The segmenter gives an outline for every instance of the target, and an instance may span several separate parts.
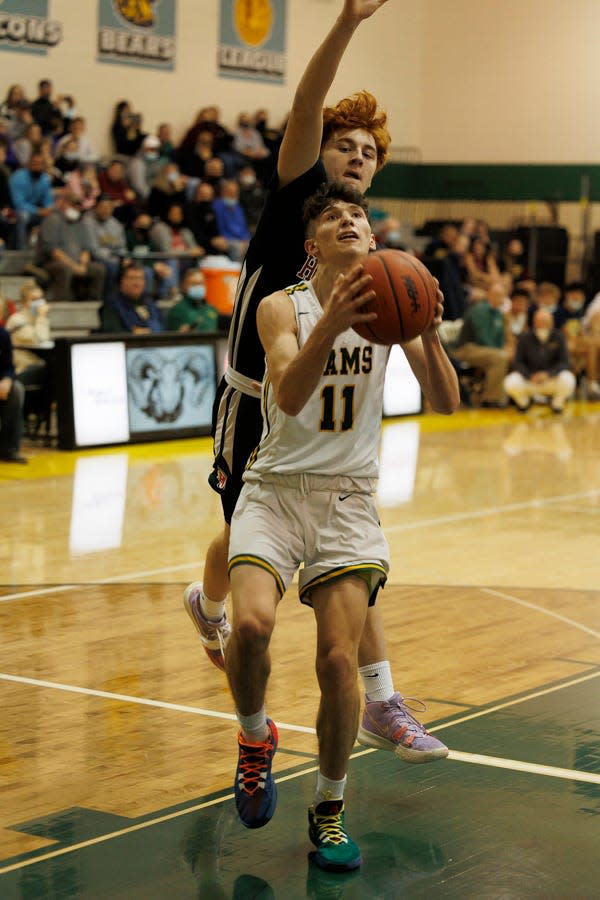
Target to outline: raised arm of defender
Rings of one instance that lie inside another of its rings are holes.
[[[322,135],[322,113],[327,93],[332,84],[341,60],[348,45],[359,24],[374,14],[387,0],[344,0],[342,10],[332,28],[309,62],[297,87],[278,160],[278,174],[281,188],[311,168],[319,157]]]

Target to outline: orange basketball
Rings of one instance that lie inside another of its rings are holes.
[[[437,304],[437,289],[435,281],[428,269],[416,258],[402,251],[393,249],[384,249],[370,253],[364,263],[365,272],[374,278],[371,287],[377,295],[361,309],[365,312],[377,312],[377,319],[355,325],[354,330],[364,338],[374,343],[386,345],[407,342],[418,336],[430,326],[434,318]]]

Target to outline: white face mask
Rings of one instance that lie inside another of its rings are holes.
[[[525,326],[527,318],[526,313],[520,313],[511,319],[510,327],[513,334],[520,334]]]
[[[80,218],[81,214],[80,211],[70,206],[65,212],[65,218],[70,222],[77,222]]]
[[[538,328],[534,330],[534,334],[541,343],[545,343],[548,341],[551,331],[549,328]]]

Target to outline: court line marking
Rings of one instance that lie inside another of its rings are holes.
[[[501,506],[494,506],[484,509],[474,510],[407,523],[387,526],[383,529],[385,533],[392,533],[415,530],[479,518],[528,509],[533,509],[543,507],[549,504],[585,498],[600,496],[600,489],[592,489],[588,491],[566,495],[558,495],[554,497],[536,498],[529,501]]]
[[[14,675],[6,673],[0,673],[0,680],[32,686],[97,697],[114,701],[128,702],[140,705],[228,720],[238,722],[235,714],[161,701],[142,697],[138,697],[93,689],[77,686]],[[316,734],[315,728],[292,724],[277,721],[277,726],[283,730],[288,730],[301,733]]]
[[[456,761],[529,773],[575,781],[591,783],[600,785],[600,774],[532,763],[512,759],[495,757],[459,751],[449,751],[449,758]]]
[[[479,589],[484,593],[508,600],[514,603],[544,614],[580,630],[600,640],[600,632],[594,630],[576,621],[538,605],[495,589],[486,588]]]
[[[234,799],[234,794],[231,793],[139,823],[69,846],[50,851],[5,867],[0,867],[0,875],[5,874],[83,849],[157,825]],[[536,774],[576,781],[600,784],[600,774],[586,772],[536,764],[518,760],[506,759],[456,751],[450,751],[449,758],[456,761],[506,769],[531,774]],[[275,778],[277,784],[299,778],[318,771],[318,764]],[[373,747],[350,754],[352,760],[377,752]],[[449,727],[458,722],[451,722],[442,727]],[[598,677],[600,673],[595,673],[593,677]],[[548,693],[548,691],[542,691],[537,694]],[[570,683],[559,687],[568,687]],[[589,677],[578,680],[589,680]]]
[[[192,562],[172,566],[115,576],[97,581],[41,588],[29,591],[17,593],[0,597],[0,603],[41,595],[62,592],[88,587],[92,587],[98,585],[116,583],[160,574],[164,574],[183,570],[191,568],[195,568],[200,570],[204,569],[205,561],[192,561]]]

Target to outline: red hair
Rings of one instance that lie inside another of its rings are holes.
[[[333,107],[325,107],[323,113],[323,131],[321,147],[325,145],[334,133],[342,129],[348,130],[358,128],[368,131],[374,139],[377,152],[377,172],[383,167],[388,160],[391,138],[387,128],[387,114],[379,108],[376,98],[367,91],[361,91],[351,96],[345,98]]]

